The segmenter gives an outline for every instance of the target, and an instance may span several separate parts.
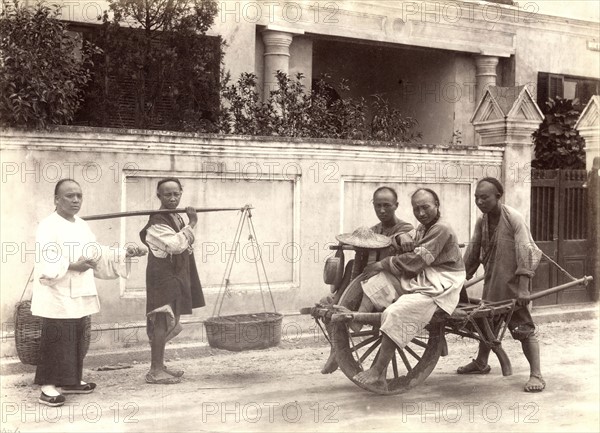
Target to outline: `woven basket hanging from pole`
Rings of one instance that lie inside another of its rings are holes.
[[[220,289],[213,311],[213,316],[204,321],[210,347],[233,351],[239,351],[263,349],[279,345],[281,338],[282,314],[277,313],[267,277],[262,256],[258,247],[255,230],[251,218],[250,207],[245,207],[242,211],[234,237],[234,251],[229,257],[225,270]],[[254,245],[256,270],[260,289],[264,312],[259,313],[241,314],[225,316],[220,315],[221,310],[225,296],[230,296],[230,277],[240,238],[245,222],[249,232],[249,238]],[[265,298],[262,287],[261,271],[268,290],[274,311],[267,312]]]

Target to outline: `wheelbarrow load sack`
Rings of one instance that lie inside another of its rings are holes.
[[[264,313],[246,314],[241,314],[225,316],[217,316],[209,318],[204,322],[207,334],[208,342],[211,347],[232,351],[254,350],[263,349],[279,345],[281,339],[282,321],[283,315],[275,312],[262,312]]]
[[[39,364],[41,338],[42,332],[42,318],[37,316],[33,316],[31,312],[31,300],[17,302],[15,309],[14,319],[15,325],[15,340],[16,348],[19,359],[23,364],[35,365]],[[90,344],[91,322],[91,316],[85,316],[86,337],[84,343],[84,352],[86,355]]]

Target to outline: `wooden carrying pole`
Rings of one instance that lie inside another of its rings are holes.
[[[140,216],[157,214],[168,213],[184,213],[186,212],[185,208],[179,208],[175,209],[164,209],[154,210],[132,211],[93,215],[81,217],[82,219],[87,221],[117,218],[135,216]],[[195,208],[196,212],[200,213],[228,211],[242,211],[245,209],[253,209],[249,205],[244,207],[226,208]]]

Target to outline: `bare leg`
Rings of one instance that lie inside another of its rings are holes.
[[[363,294],[361,302],[357,312],[371,312],[375,311],[375,306],[367,295]],[[359,332],[362,328],[364,326],[360,323],[355,322],[351,322],[349,325],[350,329],[355,332]]]
[[[167,333],[167,321],[166,314],[162,313],[156,313],[153,326],[154,332],[150,343],[151,345],[151,360],[150,373],[156,380],[174,378],[164,371],[164,357]]]
[[[535,336],[531,336],[521,341],[523,352],[530,365],[530,377],[525,386],[525,392],[541,392],[545,387],[545,383],[542,377],[540,362],[540,357],[539,342]]]
[[[338,365],[335,352],[333,345],[331,345],[330,352],[329,356],[321,371],[322,374],[328,374],[332,373],[338,369]],[[374,311],[374,307],[370,299],[364,294],[358,311],[361,312],[369,312]],[[363,325],[359,323],[350,323],[349,327],[352,331],[357,332],[362,329]],[[332,336],[331,324],[326,324],[326,329],[329,335]]]
[[[387,368],[394,354],[396,346],[394,342],[385,334],[382,334],[382,344],[379,353],[375,362],[371,368],[354,376],[354,380],[365,385],[386,386],[385,376]]]
[[[337,362],[335,350],[333,345],[331,345],[330,352],[329,356],[321,371],[322,374],[330,374],[337,370],[339,366]],[[329,323],[325,325],[328,335],[332,338],[332,333],[331,331],[332,325]]]
[[[166,336],[166,342],[170,341],[172,339],[178,335],[182,330],[182,326],[180,322],[180,316],[176,315],[174,319],[174,323],[173,327],[169,330]]]
[[[458,374],[486,374],[490,372],[490,368],[488,362],[489,356],[491,349],[487,347],[484,343],[480,342],[477,356],[474,360],[467,364],[458,368],[457,371]]]
[[[330,352],[327,360],[322,368],[321,373],[324,374],[330,374],[336,371],[339,367],[337,362],[335,350],[332,344],[330,347]],[[338,290],[333,297],[329,296],[320,300],[320,305],[333,305],[337,303],[341,297],[341,290]],[[326,331],[330,338],[332,338],[332,326],[329,322],[325,324]]]
[[[480,342],[479,344],[479,348],[478,353],[476,359],[481,366],[485,366],[488,365],[489,356],[491,349],[487,347],[484,343]]]
[[[182,330],[182,326],[180,322],[180,316],[176,315],[174,318],[174,324],[168,331],[165,339],[165,343],[168,342],[178,335]],[[184,372],[183,370],[171,367],[172,368],[167,368],[167,366],[163,364],[163,370],[170,375],[175,377],[179,377],[183,376]]]
[[[343,280],[339,289],[334,293],[333,297],[330,295],[325,298],[321,299],[320,304],[325,305],[337,305],[342,296],[349,284],[351,279],[354,262],[354,260],[350,260],[346,266]],[[322,374],[330,374],[334,372],[338,369],[338,365],[334,348],[331,344],[329,356],[321,371]],[[326,330],[330,337],[332,334],[330,324],[325,324]]]

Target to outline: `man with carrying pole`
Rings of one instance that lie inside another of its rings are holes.
[[[193,207],[187,207],[185,211],[189,220],[187,226],[176,211],[183,191],[180,181],[176,178],[166,178],[159,181],[157,187],[157,196],[161,203],[160,210],[172,210],[172,213],[156,213],[151,215],[147,224],[140,233],[141,240],[149,247],[146,275],[147,305],[147,331],[151,348],[151,363],[150,370],[146,375],[146,382],[154,384],[172,384],[179,383],[184,371],[167,367],[164,362],[165,344],[181,332],[180,315],[192,314],[192,309],[206,306],[194,258],[192,246],[195,240],[194,229],[197,223],[197,213]]]

